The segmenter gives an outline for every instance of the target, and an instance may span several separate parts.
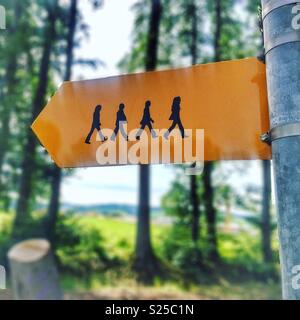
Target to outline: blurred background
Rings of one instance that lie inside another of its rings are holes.
[[[11,299],[13,295],[11,274],[7,254],[10,248],[19,241],[35,238],[45,238],[51,243],[60,280],[59,284],[67,299],[280,299],[278,245],[274,204],[271,194],[271,166],[269,161],[249,161],[206,163],[202,176],[186,176],[182,166],[139,166],[62,170],[56,167],[30,130],[30,124],[64,80],[91,79],[132,72],[188,66],[194,64],[235,59],[260,55],[263,46],[259,18],[259,0],[2,0],[0,4],[6,8],[6,30],[0,30],[0,241],[0,264],[6,267],[8,274],[8,290],[0,290],[0,299]]]

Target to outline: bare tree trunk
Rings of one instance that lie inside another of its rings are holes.
[[[192,32],[191,37],[192,35],[191,47],[191,51],[192,63],[193,65],[197,64],[198,60],[198,22],[197,11],[197,7],[194,0],[192,0],[190,6],[189,10],[191,13]]]
[[[10,265],[12,284],[14,298],[17,300],[62,300],[62,293],[59,286],[59,281],[58,274],[50,247],[50,244],[45,240],[37,239],[35,240],[30,240],[22,242],[14,246],[8,253],[8,257]]]
[[[199,232],[200,224],[200,216],[199,203],[199,199],[197,191],[198,187],[197,182],[197,178],[195,175],[191,175],[190,181],[191,187],[190,187],[192,210],[192,239],[194,243],[197,243],[199,239],[199,235],[200,231]]]
[[[48,210],[46,225],[46,234],[53,247],[55,247],[55,229],[59,210],[59,206],[60,190],[62,178],[62,170],[54,164],[52,169],[51,194],[50,202]],[[70,81],[72,76],[73,57],[74,45],[74,41],[76,29],[77,21],[77,0],[71,0],[68,25],[67,47],[66,50],[66,69],[64,79],[66,81]]]
[[[60,189],[62,177],[62,172],[60,168],[54,165],[52,169],[51,184],[51,194],[49,206],[45,224],[45,233],[48,240],[49,240],[53,247],[54,250],[55,248],[55,231],[57,220],[59,209],[59,205]]]
[[[262,235],[262,247],[264,262],[267,263],[272,262],[271,236],[270,208],[271,196],[271,165],[269,160],[264,160],[266,161],[262,161],[263,179],[263,186],[262,209],[262,225],[261,229]]]
[[[153,251],[151,240],[150,221],[149,194],[150,194],[149,189],[150,185],[149,181],[150,179],[150,175],[149,166],[140,166],[140,170],[139,185],[140,186],[139,199],[137,229],[136,248],[134,265],[134,269],[138,275],[138,280],[145,283],[151,283],[154,277],[157,273],[159,269],[159,263]]]
[[[210,255],[213,260],[215,260],[219,257],[217,245],[216,224],[216,211],[213,204],[214,196],[214,190],[212,184],[212,180],[213,162],[206,162],[204,168],[203,176],[204,184],[204,198],[207,224],[208,228],[208,239],[210,250]],[[221,42],[222,24],[222,17],[221,15],[222,11],[221,0],[215,0],[215,11],[216,27],[214,37],[214,61],[217,62],[221,60],[221,47],[220,40]]]
[[[200,216],[199,203],[199,199],[197,191],[198,190],[197,177],[194,175],[190,175],[190,192],[192,212],[192,239],[194,243],[197,243],[199,239]],[[191,38],[192,39],[191,44],[190,52],[191,52],[192,63],[193,65],[197,64],[198,60],[198,22],[195,1],[192,0],[189,6],[188,11],[191,18],[192,27]],[[192,167],[195,167],[195,164],[192,164]]]
[[[29,203],[32,192],[32,181],[35,168],[35,157],[37,142],[36,138],[30,130],[30,128],[28,128],[27,136],[22,155],[23,159],[21,166],[21,174],[19,190],[19,198],[17,203],[16,214],[13,230],[13,235],[15,239],[22,238],[23,234],[22,226],[26,227],[30,217],[29,208]],[[39,82],[36,91],[32,109],[32,121],[36,118],[44,105],[48,86],[48,74],[50,66],[50,61],[52,49],[56,38],[56,31],[55,27],[57,14],[57,0],[50,3],[47,9],[48,13],[46,24],[42,58],[39,73]]]
[[[212,184],[212,180],[213,162],[206,162],[205,165],[203,174],[204,194],[204,200],[205,210],[206,214],[208,239],[209,253],[210,259],[213,261],[217,261],[219,257],[217,246],[216,217],[216,210],[213,203],[214,201],[214,190]]]
[[[137,230],[135,256],[134,268],[138,274],[139,280],[145,282],[151,282],[154,275],[158,272],[159,264],[153,250],[151,242],[150,221],[150,206],[149,202],[150,198],[150,165],[140,165],[139,190],[139,198],[138,213]],[[152,0],[152,5],[150,21],[145,65],[147,71],[155,70],[157,64],[157,60],[159,37],[159,29],[162,9],[160,0]]]
[[[221,45],[220,41],[221,41],[222,28],[223,24],[222,17],[222,5],[221,1],[223,0],[215,0],[215,8],[216,24],[216,28],[214,38],[214,61],[217,62],[221,60]]]
[[[162,10],[162,8],[160,0],[152,0],[152,5],[150,21],[148,37],[148,41],[147,48],[145,65],[147,71],[152,71],[156,69],[157,63],[159,40],[159,32]]]

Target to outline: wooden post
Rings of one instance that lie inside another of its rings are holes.
[[[49,242],[43,239],[31,239],[17,244],[8,252],[8,256],[10,265],[12,284],[14,298],[17,300],[62,300],[62,293],[59,286],[58,274]]]

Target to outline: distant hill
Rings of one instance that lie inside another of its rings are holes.
[[[135,216],[137,213],[137,206],[133,205],[121,204],[107,204],[85,205],[80,205],[63,203],[61,207],[63,211],[72,211],[78,213],[82,213],[93,212],[105,215],[122,214],[126,214],[131,216]],[[152,207],[151,211],[153,215],[160,215],[163,213],[162,212],[161,208],[157,207]]]

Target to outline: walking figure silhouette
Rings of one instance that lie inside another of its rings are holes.
[[[122,103],[119,105],[119,109],[117,113],[117,117],[115,125],[117,125],[116,126],[113,133],[111,137],[111,141],[115,141],[117,135],[120,129],[121,134],[128,142],[128,136],[124,127],[127,123],[127,119],[124,111],[125,107],[124,103]]]
[[[94,112],[93,117],[93,119],[91,129],[89,133],[86,138],[85,142],[86,144],[90,144],[90,140],[94,130],[97,130],[101,141],[103,142],[107,140],[107,136],[106,138],[102,133],[101,128],[100,114],[102,109],[102,106],[101,105],[97,105]]]
[[[165,139],[168,139],[171,132],[175,129],[176,125],[178,125],[181,135],[183,139],[188,136],[185,135],[185,130],[183,126],[182,122],[180,118],[180,112],[181,108],[180,105],[181,101],[181,97],[179,96],[178,96],[174,98],[172,106],[172,112],[170,118],[168,119],[173,121],[173,122],[171,126],[168,130],[164,135]]]
[[[142,133],[146,127],[147,125],[153,138],[157,138],[157,136],[154,130],[153,129],[152,125],[154,122],[155,121],[151,118],[150,111],[151,101],[147,100],[149,101],[146,101],[145,105],[142,119],[140,123],[141,125],[141,127],[137,133],[136,138],[138,140],[140,140],[140,135],[141,137]]]

